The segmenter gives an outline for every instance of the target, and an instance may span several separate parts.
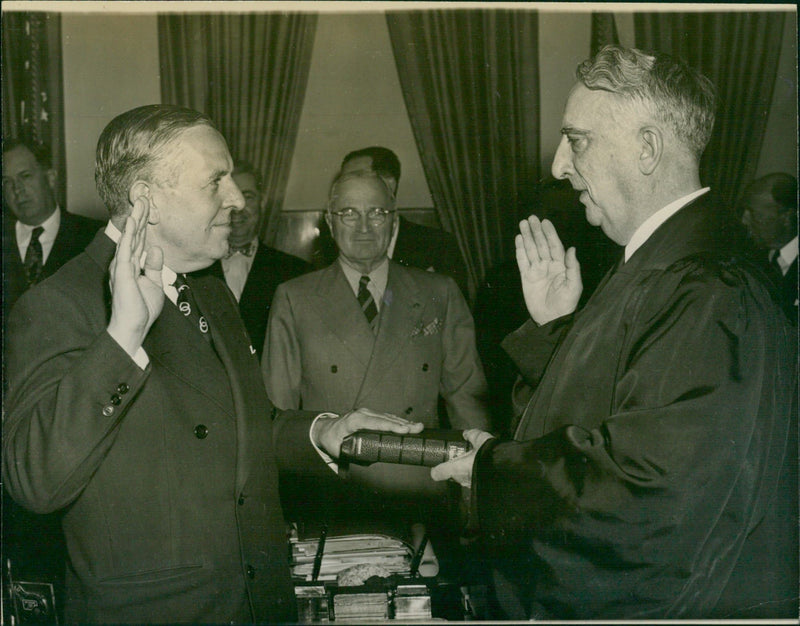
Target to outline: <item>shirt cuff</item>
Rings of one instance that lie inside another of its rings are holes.
[[[309,429],[309,438],[312,445],[323,460],[334,473],[338,474],[339,468],[336,462],[316,444],[312,435],[315,426],[320,419],[334,419],[340,417],[336,414],[332,413],[320,413],[313,421]]]

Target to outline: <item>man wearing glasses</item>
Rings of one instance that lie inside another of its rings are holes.
[[[273,300],[261,366],[270,399],[279,407],[329,410],[367,407],[424,423],[428,428],[449,427],[460,429],[489,427],[484,399],[486,383],[475,345],[473,321],[467,305],[453,278],[400,265],[387,258],[388,245],[397,226],[394,195],[386,183],[372,171],[340,174],[331,184],[326,219],[339,250],[338,259],[322,270],[300,276],[279,286]],[[367,468],[376,491],[436,488],[423,467],[377,465]],[[447,411],[444,415],[438,412],[440,393]],[[374,501],[364,515],[375,516]],[[352,514],[352,498],[348,498],[348,511]]]

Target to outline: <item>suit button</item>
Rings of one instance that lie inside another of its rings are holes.
[[[425,362],[422,366],[422,371],[428,371],[429,367],[430,366],[426,363]]]
[[[330,369],[331,373],[337,373],[338,369],[337,365],[332,365]]]
[[[115,406],[118,406],[121,402],[121,396],[117,394],[113,394],[110,399],[111,404]]]
[[[411,414],[413,411],[413,407],[409,407],[405,410],[405,414]]]
[[[115,407],[111,405],[107,405],[103,407],[102,412],[104,416],[109,417],[113,415],[115,411]]]
[[[128,384],[126,383],[120,383],[117,387],[116,391],[120,394],[124,394],[128,392],[130,388]]]
[[[274,405],[270,412],[270,417],[273,421],[277,416],[278,414],[278,410],[277,407],[274,407]]]
[[[194,432],[195,436],[199,439],[203,439],[207,437],[208,433],[208,429],[204,424],[199,424],[194,428]]]
[[[246,568],[246,573],[247,575],[251,580],[255,578],[255,570],[251,565],[247,565]]]
[[[244,505],[245,501],[245,497],[242,495],[240,495],[238,499],[238,503],[240,506]]]

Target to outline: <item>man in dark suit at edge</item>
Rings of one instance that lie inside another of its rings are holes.
[[[574,247],[565,251],[551,223],[533,216],[521,223],[515,246],[525,300],[532,319],[505,339],[504,347],[528,379],[538,382],[511,441],[502,441],[480,431],[466,431],[475,451],[431,470],[434,479],[454,479],[472,490],[473,517],[491,551],[496,591],[507,618],[603,619],[745,617],[798,617],[797,479],[796,404],[797,363],[793,330],[773,301],[763,272],[737,256],[743,236],[731,210],[716,206],[699,179],[699,161],[713,128],[715,96],[711,82],[691,69],[663,55],[609,45],[577,68],[577,81],[566,102],[553,176],[569,179],[585,207],[587,220],[624,248],[624,255],[581,310],[575,311],[583,285]]]
[[[773,173],[754,180],[746,188],[742,198],[742,220],[754,244],[762,254],[761,261],[769,265],[771,274],[778,284],[780,302],[792,323],[798,324],[798,212],[797,179],[789,174],[781,173]]]
[[[3,248],[2,271],[3,277],[2,306],[4,338],[9,313],[17,299],[30,287],[51,275],[70,259],[82,251],[102,226],[101,222],[68,212],[59,207],[56,198],[57,172],[53,169],[50,153],[46,145],[15,139],[3,141]],[[58,515],[34,516],[16,505],[3,491],[3,552],[6,560],[10,560],[14,579],[54,583],[57,603],[62,601],[65,560],[65,551]]]
[[[286,415],[273,408],[264,391],[259,365],[229,289],[216,277],[190,275],[227,254],[231,212],[245,203],[232,177],[232,161],[224,139],[204,114],[169,105],[148,105],[119,115],[107,125],[98,142],[96,164],[97,187],[110,213],[110,221],[81,254],[20,298],[11,318],[8,345],[9,389],[3,435],[3,479],[14,499],[39,513],[61,510],[68,554],[66,622],[205,622],[287,622],[297,618],[288,566],[286,529],[277,494],[277,465],[329,475],[344,436],[360,428],[379,428],[401,432],[418,431],[422,425],[363,409],[345,415],[297,413]]]

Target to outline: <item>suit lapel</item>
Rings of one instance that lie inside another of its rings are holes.
[[[312,302],[323,323],[347,348],[364,366],[368,365],[375,343],[375,338],[337,260],[319,274],[316,293],[312,295]]]
[[[388,281],[381,308],[379,329],[375,341],[371,360],[361,388],[360,395],[365,395],[381,383],[387,371],[391,371],[394,362],[412,339],[413,329],[419,322],[424,310],[424,304],[417,285],[407,270],[394,262],[390,262]]]
[[[248,443],[250,433],[260,432],[252,420],[269,420],[268,416],[250,408],[251,400],[248,396],[255,388],[263,393],[263,381],[254,356],[250,352],[250,341],[239,315],[235,301],[223,281],[210,275],[189,282],[199,306],[208,321],[217,354],[227,376],[225,382],[231,396],[234,409],[237,432],[237,459],[236,484],[237,492],[242,490],[249,474]]]
[[[148,355],[190,386],[230,414],[231,410],[229,381],[214,349],[186,319],[170,301],[166,301],[162,311],[150,330],[144,342],[144,348]],[[204,315],[208,314],[197,300]],[[212,330],[212,337],[216,340],[216,333]],[[208,320],[213,330],[212,319]]]

